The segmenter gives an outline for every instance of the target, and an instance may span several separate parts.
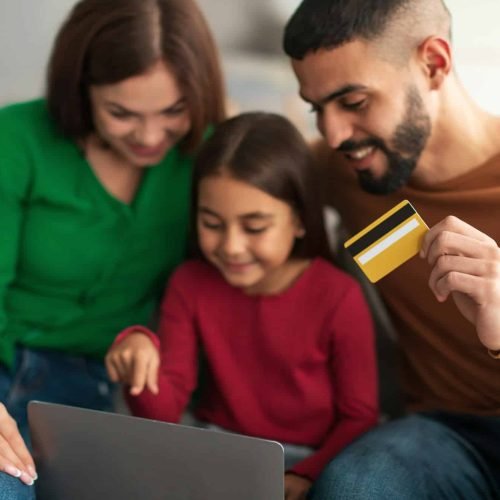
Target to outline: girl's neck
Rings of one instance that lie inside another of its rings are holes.
[[[269,274],[261,281],[259,283],[244,290],[247,295],[263,295],[270,296],[280,294],[291,288],[304,272],[311,264],[311,259],[302,259],[290,258],[280,267],[269,272]]]

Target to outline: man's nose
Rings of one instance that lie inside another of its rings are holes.
[[[346,141],[352,138],[353,134],[353,128],[349,119],[339,113],[335,113],[326,109],[319,125],[320,130],[328,144],[333,149],[337,149]]]

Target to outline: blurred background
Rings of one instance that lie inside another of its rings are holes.
[[[232,112],[255,109],[282,112],[291,118],[307,136],[313,134],[314,128],[308,108],[297,96],[297,86],[287,60],[281,49],[281,40],[284,23],[299,4],[298,0],[197,0],[207,18],[221,50]],[[45,66],[55,32],[68,11],[77,0],[0,0],[0,104],[35,97],[43,92]],[[456,66],[467,89],[484,108],[500,115],[500,32],[497,27],[500,16],[500,0],[448,0],[447,4],[453,14]]]

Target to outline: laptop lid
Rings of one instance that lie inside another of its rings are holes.
[[[161,500],[284,500],[284,456],[282,446],[277,442],[122,415],[42,402],[33,401],[28,404],[28,415],[35,461],[39,478],[36,483],[37,500]]]

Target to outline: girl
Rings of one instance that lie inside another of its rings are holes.
[[[193,214],[197,230],[197,245],[202,258],[184,264],[173,274],[162,305],[158,338],[144,326],[131,326],[121,333],[105,359],[112,380],[131,384],[130,406],[135,415],[173,422],[178,422],[197,383],[199,347],[206,359],[207,369],[205,384],[194,413],[199,421],[226,430],[284,442],[287,468],[285,483],[286,499],[304,498],[312,483],[333,456],[377,421],[377,380],[371,318],[359,287],[351,278],[322,258],[327,252],[320,202],[315,190],[314,169],[308,147],[296,129],[284,117],[263,113],[248,113],[229,120],[220,126],[202,148],[195,163],[193,186]],[[157,348],[161,357],[159,372]]]

